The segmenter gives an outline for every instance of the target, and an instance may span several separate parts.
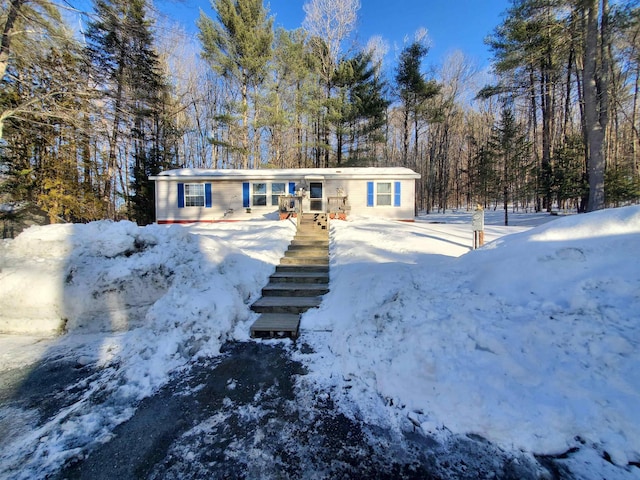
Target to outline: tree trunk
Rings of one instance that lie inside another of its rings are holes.
[[[411,166],[412,169],[415,170],[417,166],[418,160],[419,136],[418,115],[419,115],[417,103],[414,110],[414,158],[413,163]]]
[[[3,29],[1,42],[0,43],[0,80],[4,79],[5,74],[7,69],[11,50],[11,40],[14,30],[15,21],[20,13],[21,8],[24,3],[24,0],[11,0],[9,9],[6,21]],[[0,139],[3,139],[3,127],[6,116],[4,111],[0,117]]]
[[[116,220],[115,193],[115,173],[117,165],[117,153],[119,138],[119,133],[121,118],[121,107],[123,102],[124,62],[124,53],[121,49],[120,56],[121,60],[118,69],[117,89],[114,110],[114,114],[111,137],[109,139],[109,145],[108,160],[106,168],[106,176],[103,197],[106,204],[106,212],[107,218]]]
[[[541,87],[542,122],[542,179],[544,195],[543,204],[543,208],[546,208],[547,212],[551,212],[552,206],[551,188],[552,176],[552,163],[551,165],[552,149],[551,145],[552,139],[552,131],[554,110],[551,89],[551,74],[548,70],[541,72]]]
[[[402,163],[404,167],[408,166],[409,137],[409,110],[406,104],[403,109],[403,144]]]
[[[10,3],[9,10],[2,34],[2,39],[0,45],[0,81],[4,78],[8,64],[11,48],[11,43],[15,22],[19,15],[22,7],[26,0],[12,0]]]
[[[632,113],[631,121],[632,139],[632,157],[633,173],[636,175],[640,174],[640,171],[638,159],[638,153],[639,133],[636,127],[636,123],[638,108],[640,81],[640,62],[636,64],[635,74],[635,78]]]
[[[602,44],[600,68],[598,68],[598,34],[599,0],[584,0],[585,10],[587,21],[585,41],[584,80],[585,119],[587,146],[589,153],[588,173],[589,181],[589,194],[588,211],[595,211],[605,208],[604,187],[604,177],[606,160],[605,151],[605,136],[608,113],[607,109],[608,105],[607,89],[608,85],[608,63],[606,59],[607,24],[608,5],[607,0],[602,0],[602,23],[600,35]]]
[[[242,107],[242,127],[243,127],[241,151],[242,159],[242,168],[247,169],[249,165],[249,127],[250,129],[248,118],[248,87],[246,77],[241,85]]]

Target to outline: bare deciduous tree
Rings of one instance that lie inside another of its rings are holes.
[[[311,36],[323,40],[327,54],[327,60],[332,63],[324,66],[330,70],[335,63],[341,50],[343,41],[349,36],[354,29],[356,24],[358,11],[360,8],[360,0],[312,0],[303,6],[306,16],[302,25]]]

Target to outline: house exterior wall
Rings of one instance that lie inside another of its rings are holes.
[[[156,222],[161,223],[168,223],[213,222],[228,219],[238,219],[237,212],[243,211],[242,194],[242,181],[218,181],[182,178],[162,181],[156,181]],[[178,200],[178,183],[189,184],[211,184],[211,206],[189,206],[179,207]]]
[[[234,178],[216,178],[216,174],[222,175],[221,171],[214,171],[209,175],[204,171],[172,171],[153,177],[156,185],[156,222],[161,223],[176,223],[238,221],[277,212],[279,207],[271,196],[281,192],[283,186],[287,195],[306,185],[306,195],[303,200],[303,210],[310,211],[309,186],[311,182],[323,183],[322,211],[328,212],[328,197],[338,196],[340,192],[347,196],[351,215],[379,217],[401,220],[413,220],[415,213],[415,181],[418,175],[406,169],[384,169],[384,174],[376,175],[376,169],[366,169],[366,175],[360,174],[360,169],[352,168],[346,176],[339,172],[328,174],[319,169],[316,175],[303,175],[295,170],[277,171],[260,171],[252,177],[251,170]],[[201,193],[196,198],[198,205],[189,196],[194,191]],[[254,197],[254,184],[259,192]],[[259,189],[258,184],[264,185],[267,189]],[[257,205],[256,201],[267,205]],[[247,213],[247,206],[252,211]]]
[[[328,196],[336,195],[337,188],[341,187],[344,192],[348,197],[348,201],[351,208],[351,215],[370,216],[402,220],[412,220],[415,216],[415,179],[409,179],[399,180],[395,178],[383,178],[373,179],[355,179],[331,180],[327,182],[327,187]],[[391,184],[391,205],[378,205],[374,199],[373,205],[368,205],[368,185],[373,182],[375,198],[375,189],[379,183]],[[400,183],[400,201],[398,206],[394,204],[395,187],[398,182]]]

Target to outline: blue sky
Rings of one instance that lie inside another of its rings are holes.
[[[398,50],[402,48],[405,35],[412,39],[415,32],[421,27],[427,28],[432,45],[430,52],[426,59],[426,64],[437,65],[442,63],[447,54],[456,49],[460,50],[476,62],[479,67],[484,68],[489,64],[491,56],[483,40],[502,20],[502,15],[510,5],[510,0],[361,0],[361,6],[357,28],[357,40],[364,45],[369,38],[375,35],[381,36],[387,41],[392,53],[395,46]],[[209,17],[216,18],[209,0],[181,0],[175,1],[165,0],[159,4],[161,10],[177,21],[183,24],[188,31],[195,31],[194,24],[201,8]],[[305,15],[303,9],[306,0],[265,0],[265,4],[269,4],[271,15],[275,17],[275,25],[291,30],[300,27]]]

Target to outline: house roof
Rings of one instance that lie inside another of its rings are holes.
[[[347,168],[318,168],[296,169],[178,169],[165,171],[155,176],[150,176],[150,180],[167,181],[178,179],[217,180],[260,180],[283,179],[319,179],[342,178],[372,179],[389,178],[397,179],[408,178],[418,179],[421,175],[408,168],[398,167],[379,168],[375,167],[351,167]]]

